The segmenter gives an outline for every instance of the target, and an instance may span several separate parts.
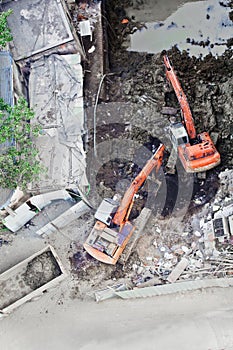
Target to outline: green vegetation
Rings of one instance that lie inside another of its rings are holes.
[[[6,46],[7,42],[10,42],[13,38],[11,34],[11,32],[8,26],[7,21],[7,17],[13,12],[10,8],[8,11],[0,13],[0,49],[2,49]]]
[[[32,140],[31,136],[37,137],[41,129],[38,125],[32,126],[30,122],[34,117],[34,113],[27,105],[25,98],[20,98],[15,106],[12,107],[7,104],[0,98],[0,178],[0,187],[5,188],[10,188],[14,189],[17,185],[23,189],[25,189],[28,183],[37,179],[39,175],[43,170],[42,166],[41,166],[37,156],[38,152]]]

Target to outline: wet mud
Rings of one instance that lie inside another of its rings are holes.
[[[222,161],[220,166],[208,172],[206,181],[195,180],[194,197],[204,195],[203,203],[213,198],[216,191],[216,186],[208,193],[209,186],[213,181],[215,185],[218,172],[232,166],[232,122],[231,118],[232,102],[231,94],[233,83],[232,79],[233,63],[231,59],[232,53],[231,47],[221,56],[217,58],[210,54],[203,58],[190,57],[186,51],[180,52],[175,46],[172,49],[166,52],[172,63],[188,99],[194,118],[197,132],[207,131],[218,134],[218,141],[216,146],[220,153]],[[167,84],[164,70],[162,57],[165,51],[160,54],[153,54],[133,52],[128,51],[124,44],[129,34],[143,26],[143,22],[137,22],[127,17],[125,9],[133,4],[129,1],[123,1],[111,0],[106,3],[105,9],[107,17],[108,50],[109,70],[113,74],[106,82],[108,97],[108,102],[128,102],[134,104],[135,108],[142,109],[148,105],[153,105],[154,110],[161,113],[163,107],[174,107],[180,110],[175,94]],[[106,165],[97,175],[98,184],[102,180],[109,188],[114,189],[122,172],[121,160],[109,163],[109,172]],[[149,137],[142,132],[133,132],[127,133],[115,124],[114,129],[115,137],[122,138],[127,137],[131,139],[136,135],[136,139],[151,149],[156,146],[153,133],[148,130]],[[176,179],[166,176],[167,186],[173,189],[174,203],[177,184]],[[99,129],[96,134],[99,142],[105,138],[106,130]],[[172,204],[167,202],[165,211],[171,212]],[[127,24],[121,23],[124,18],[128,19]],[[125,173],[127,173],[128,164],[125,164]],[[131,181],[133,173],[127,178]],[[107,133],[110,138],[112,133]]]

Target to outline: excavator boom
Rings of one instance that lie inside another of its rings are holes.
[[[131,184],[127,191],[126,191],[118,209],[113,219],[113,223],[120,226],[125,220],[129,215],[129,211],[131,208],[131,203],[133,200],[134,196],[155,167],[157,172],[158,171],[162,163],[164,148],[165,148],[163,144],[161,144],[154,155],[151,158],[146,164],[144,167]]]
[[[180,105],[182,111],[183,117],[187,132],[191,140],[196,138],[196,132],[194,124],[194,120],[193,120],[191,111],[186,96],[172,67],[168,58],[165,54],[163,58],[164,59],[164,63],[166,68],[166,75],[168,80],[172,85]]]

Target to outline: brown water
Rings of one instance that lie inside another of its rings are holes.
[[[170,48],[175,45],[181,50],[186,50],[190,56],[205,56],[211,52],[214,56],[219,56],[223,54],[227,48],[227,40],[232,37],[233,29],[233,24],[229,17],[230,8],[227,5],[227,1],[222,1],[222,6],[218,0],[196,1],[154,1],[146,0],[142,6],[137,9],[133,6],[127,9],[128,16],[134,16],[136,20],[144,22],[146,27],[136,31],[134,34],[130,35],[130,44],[128,50],[140,52],[157,53]]]

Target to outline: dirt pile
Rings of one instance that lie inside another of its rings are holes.
[[[47,252],[45,252],[28,263],[26,270],[23,276],[24,283],[29,286],[33,290],[37,289],[38,288],[52,280],[62,274],[58,264],[55,259],[53,255],[50,251]]]

